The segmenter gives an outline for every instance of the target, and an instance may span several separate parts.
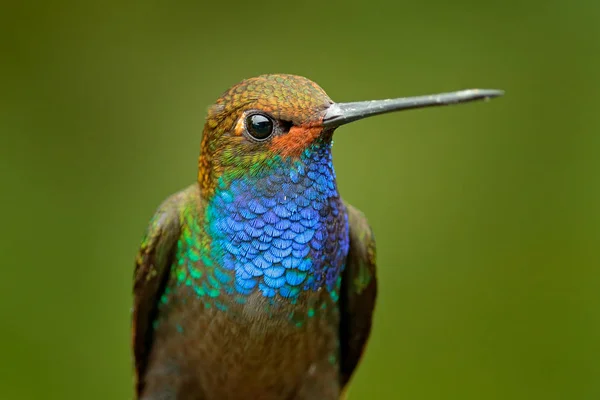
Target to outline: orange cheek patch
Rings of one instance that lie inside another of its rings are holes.
[[[293,126],[288,133],[274,138],[271,143],[270,146],[271,151],[281,154],[283,156],[299,156],[320,134],[323,128],[319,126]]]

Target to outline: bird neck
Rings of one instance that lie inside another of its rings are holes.
[[[349,245],[347,216],[337,190],[332,160],[330,142],[307,149],[297,160],[277,160],[261,169],[260,173],[246,176],[228,181],[220,179],[205,209],[205,230],[210,241],[209,257],[214,263],[214,276],[223,284],[228,286],[227,291],[243,296],[258,292],[265,297],[297,298],[301,292],[320,290],[325,287],[335,298]]]

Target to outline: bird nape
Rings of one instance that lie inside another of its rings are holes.
[[[499,96],[502,91],[477,89],[429,96],[349,103],[334,103],[318,85],[306,78],[290,75],[264,75],[242,81],[225,92],[208,111],[201,144],[197,182],[166,199],[151,219],[137,256],[135,270],[132,345],[135,358],[137,399],[211,400],[216,399],[339,399],[358,365],[370,332],[377,290],[374,237],[364,214],[342,200],[337,189],[331,151],[333,131],[340,125],[374,115],[401,110],[466,102]]]

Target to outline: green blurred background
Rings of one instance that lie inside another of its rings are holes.
[[[272,71],[299,74],[317,81],[336,101],[354,101],[480,87],[505,88],[506,96],[493,102],[391,114],[339,128],[333,153],[342,196],[367,213],[378,240],[380,294],[372,340],[352,386],[351,399],[600,399],[600,136],[600,2],[588,0],[475,1],[263,2],[73,1],[4,3],[0,12],[0,152],[3,222],[0,244],[2,275],[0,279],[0,399],[130,399],[132,388],[129,326],[133,259],[146,224],[161,199],[194,181],[205,110],[226,88],[244,78]]]

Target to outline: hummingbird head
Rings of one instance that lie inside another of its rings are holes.
[[[324,127],[323,118],[327,110],[333,103],[321,87],[306,78],[292,75],[263,75],[253,78],[247,79],[230,88],[209,108],[203,135],[199,164],[199,180],[203,189],[210,193],[220,177],[237,178],[262,171],[277,160],[283,161],[297,158],[320,138],[325,143],[331,140],[331,135],[323,135]]]
[[[279,162],[289,163],[316,149],[330,145],[333,131],[338,126],[367,117],[400,110],[459,103],[499,96],[503,91],[475,89],[425,96],[346,103],[334,103],[320,86],[306,78],[292,75],[276,74],[260,76],[244,80],[229,89],[209,108],[201,144],[198,179],[204,194],[212,194],[219,179],[230,180],[260,173]]]

